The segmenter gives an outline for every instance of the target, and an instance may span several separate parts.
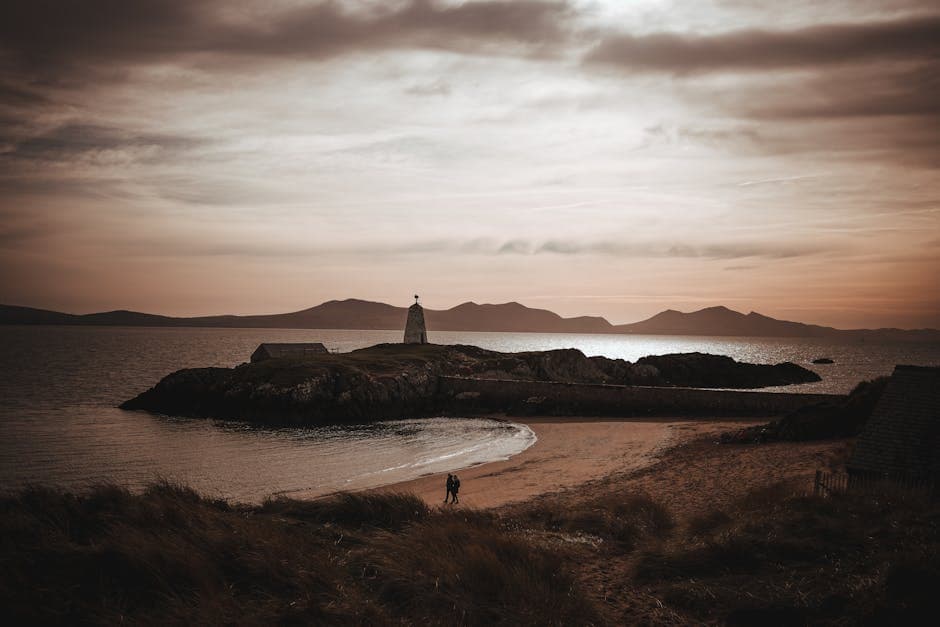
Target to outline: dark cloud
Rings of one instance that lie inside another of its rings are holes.
[[[936,118],[897,118],[878,118],[876,122],[863,118],[852,118],[842,121],[809,122],[800,120],[775,120],[773,133],[766,133],[762,147],[765,152],[777,155],[791,155],[816,153],[818,157],[848,163],[888,164],[911,168],[940,169],[940,134]]]
[[[849,13],[855,16],[913,13],[928,11],[936,8],[935,0],[788,0],[786,12],[798,15],[844,14]],[[714,4],[718,7],[732,10],[736,14],[753,14],[770,17],[780,17],[780,0],[714,0]],[[697,4],[701,0],[691,0]]]
[[[0,10],[0,68],[29,74],[33,80],[62,80],[77,68],[100,71],[102,64],[107,67],[169,60],[183,63],[199,55],[281,56],[321,59],[362,50],[401,48],[430,48],[462,51],[487,50],[506,45],[536,47],[555,41],[564,36],[566,19],[572,11],[564,0],[553,1],[523,0],[510,2],[486,0],[449,6],[428,0],[412,0],[393,9],[374,7],[350,12],[334,1],[322,1],[284,10],[240,11],[224,2],[204,3],[152,0],[6,0]]]
[[[29,198],[46,197],[52,199],[68,198],[70,200],[82,199],[132,201],[137,197],[122,190],[123,180],[111,177],[97,177],[91,180],[86,177],[65,175],[36,168],[23,167],[21,168],[0,168],[1,169],[13,170],[0,177],[0,206],[14,204],[17,198]],[[0,166],[8,165],[0,161]]]
[[[66,124],[44,133],[23,139],[13,144],[11,149],[5,152],[0,152],[0,156],[10,159],[37,161],[64,161],[87,153],[112,150],[145,149],[154,149],[160,153],[177,152],[201,145],[203,141],[187,137],[158,134],[131,134],[109,127],[87,124]]]
[[[760,98],[739,97],[734,99],[738,108],[750,117],[769,119],[812,119],[895,116],[921,116],[940,117],[940,58],[936,62],[918,64],[913,67],[868,67],[818,75],[799,82],[791,82],[786,90],[763,94]]]
[[[45,104],[49,101],[47,97],[38,91],[14,85],[8,84],[0,83],[0,105],[25,106],[32,106]]]
[[[702,105],[742,120],[742,124],[758,127],[759,131],[754,144],[758,149],[777,154],[808,152],[840,153],[848,157],[934,168],[940,166],[940,62],[923,61],[919,63],[873,64],[835,70],[830,69],[782,79],[770,86],[766,80],[742,81],[731,89],[705,90],[696,98]]]
[[[69,123],[40,133],[31,132],[24,126],[4,126],[0,118],[0,202],[14,198],[36,196],[103,199],[132,201],[136,198],[114,166],[119,163],[129,163],[150,165],[185,159],[191,163],[196,149],[212,144],[210,140],[167,134],[134,132],[93,124]]]
[[[657,72],[688,79],[706,73],[727,73],[732,80],[677,80],[679,92],[704,110],[725,120],[719,126],[708,129],[651,127],[646,130],[645,145],[691,142],[778,155],[817,152],[847,158],[932,168],[940,166],[940,15],[909,15],[900,19],[822,25],[787,31],[746,30],[703,36],[662,33],[642,36],[616,34],[606,37],[585,59],[591,67],[614,67],[628,74]]]
[[[611,66],[634,72],[665,72],[679,75],[723,71],[751,71],[789,69],[811,69],[822,65],[905,60],[937,59],[940,55],[940,16],[934,15],[873,22],[830,24],[785,31],[761,30],[744,30],[708,35],[692,35],[668,33],[641,35],[618,33],[606,35],[586,57],[586,63]]]
[[[35,224],[24,224],[20,225],[7,225],[0,227],[0,249],[12,248],[45,236],[49,232],[48,228],[43,225]]]

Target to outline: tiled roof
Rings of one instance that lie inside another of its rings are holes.
[[[877,473],[885,475],[936,479],[940,477],[940,367],[896,366],[883,394],[857,441],[848,465],[849,471]]]

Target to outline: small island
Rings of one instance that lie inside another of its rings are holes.
[[[696,413],[768,415],[794,409],[826,395],[740,393],[731,391],[820,381],[818,374],[790,362],[773,365],[740,363],[729,357],[697,353],[643,357],[634,363],[600,356],[589,357],[575,349],[506,353],[466,345],[382,344],[342,354],[312,351],[243,364],[234,368],[200,368],[179,370],[167,376],[152,388],[123,403],[120,408],[174,415],[242,420],[263,424],[319,425],[434,415],[485,413],[582,415],[646,415],[681,410]]]

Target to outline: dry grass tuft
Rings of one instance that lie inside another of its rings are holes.
[[[262,513],[280,515],[319,524],[329,523],[345,527],[356,528],[372,527],[391,530],[400,529],[408,524],[426,519],[431,512],[424,502],[413,494],[397,493],[340,493],[332,496],[311,501],[302,501],[281,497],[266,500],[260,509]]]
[[[206,499],[187,487],[162,482],[137,495],[115,486],[100,486],[80,496],[36,487],[0,499],[0,606],[8,624],[86,623],[507,624],[670,624],[725,623],[734,625],[856,623],[912,624],[932,606],[940,581],[940,504],[913,495],[889,492],[824,499],[798,495],[793,484],[775,484],[678,526],[667,509],[645,495],[609,492],[602,498],[560,498],[494,512],[461,509],[429,510],[420,500],[406,494],[343,494],[310,503],[277,498],[255,508]],[[541,530],[588,534],[604,539],[603,543],[558,546],[545,542]]]
[[[345,614],[335,587],[344,578],[337,549],[327,533],[311,533],[224,503],[202,498],[193,489],[161,482],[136,495],[116,486],[102,485],[81,496],[37,487],[0,500],[0,552],[5,574],[0,583],[0,604],[13,624],[92,622],[113,623],[124,621],[210,623],[268,621],[330,622]]]
[[[578,589],[574,575],[563,554],[537,546],[520,533],[507,530],[492,516],[470,512],[442,512],[400,534],[388,535],[359,557],[364,576],[384,606],[410,622],[474,625],[521,624],[555,625],[596,623],[600,620],[594,607]]]
[[[737,625],[857,622],[877,617],[888,622],[902,622],[916,611],[932,610],[931,592],[940,584],[940,570],[936,566],[940,553],[940,505],[906,495],[884,494],[870,496],[846,495],[825,499],[794,494],[792,485],[783,484],[762,489],[744,498],[732,510],[707,513],[690,522],[686,540],[644,550],[637,557],[629,585],[643,587],[689,621],[721,621]]]
[[[100,486],[81,496],[37,487],[0,499],[0,606],[9,624],[112,623],[404,624],[568,623],[597,614],[577,589],[562,555],[530,544],[522,535],[506,532],[493,514],[461,510],[432,513],[417,497],[403,494],[344,494],[311,503],[278,498],[255,508],[206,499],[185,487],[161,482],[136,495],[116,486]]]
[[[548,530],[590,534],[604,539],[623,551],[630,551],[643,541],[668,537],[676,526],[673,516],[664,506],[645,494],[639,494],[611,492],[599,498],[561,504],[553,502],[537,504],[525,511],[524,516],[527,522]]]

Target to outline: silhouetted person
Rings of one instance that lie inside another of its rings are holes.
[[[455,473],[453,476],[453,481],[451,490],[452,496],[452,503],[459,503],[458,494],[459,489],[460,485],[460,481],[457,475]]]
[[[453,496],[455,503],[456,501],[456,494],[454,490],[454,476],[449,473],[446,482],[446,494],[444,502],[446,504],[451,497]]]

